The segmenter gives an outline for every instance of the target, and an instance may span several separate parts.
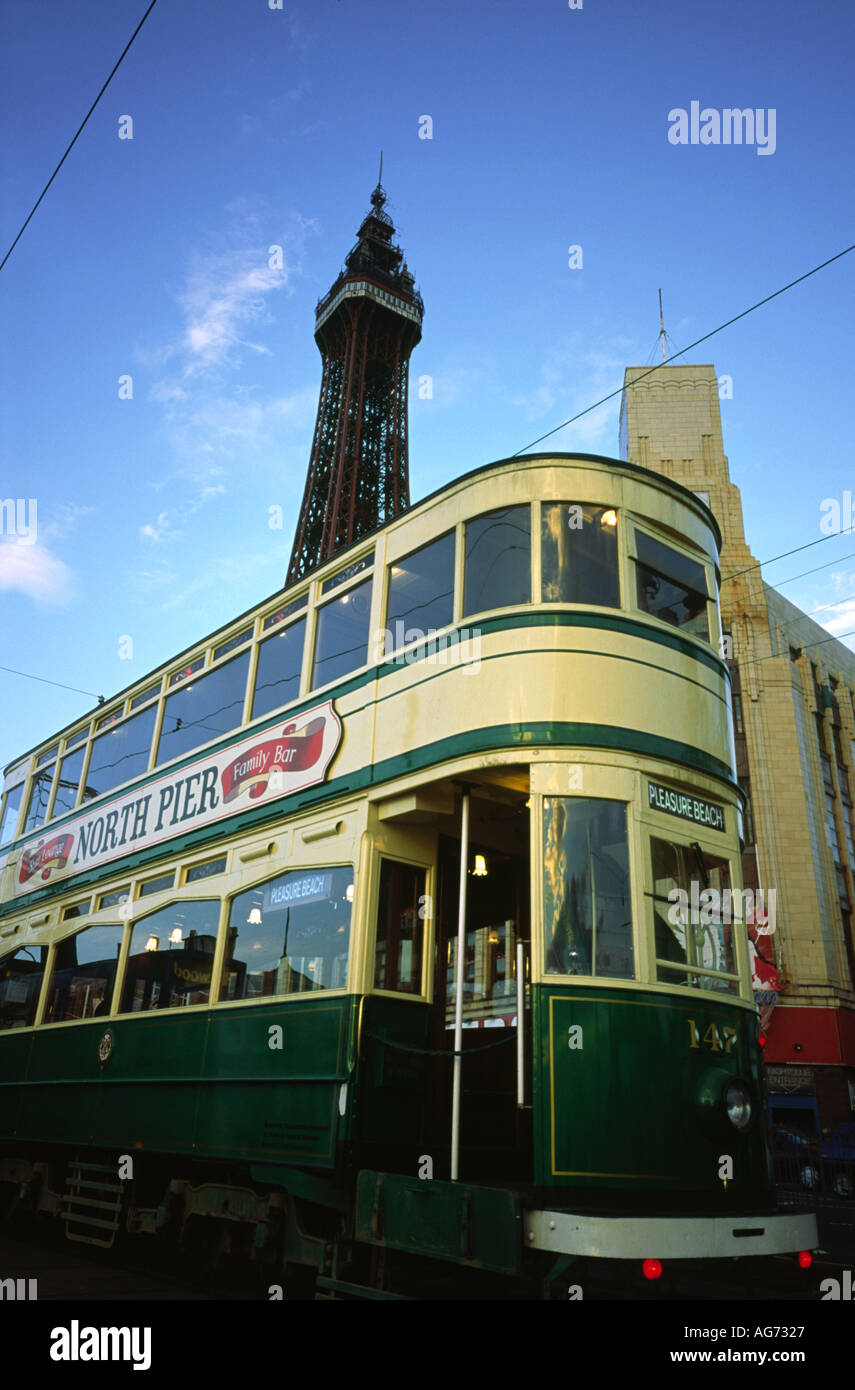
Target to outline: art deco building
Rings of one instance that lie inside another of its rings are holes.
[[[855,785],[855,655],[763,579],[762,569],[746,542],[740,491],[731,481],[723,445],[718,381],[712,364],[626,368],[621,410],[621,457],[678,481],[709,502],[723,533],[721,605],[723,629],[732,642],[725,650],[731,673],[738,778],[747,798],[743,867],[745,887],[776,890],[773,933],[756,935],[755,987],[768,1034],[765,1053],[773,1116],[804,1129],[831,1129],[855,1118],[855,940],[852,913],[855,889],[855,834],[853,830],[853,789]]]

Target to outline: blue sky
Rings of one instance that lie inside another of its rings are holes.
[[[389,206],[426,305],[424,336],[411,361],[410,474],[414,501],[466,469],[510,454],[621,383],[625,365],[657,361],[658,287],[663,286],[667,332],[680,347],[853,242],[851,56],[855,24],[848,0],[808,6],[795,0],[726,0],[709,7],[672,0],[587,0],[575,11],[563,0],[437,0],[421,6],[389,0],[286,0],[283,12],[260,0],[160,0],[1,275],[0,498],[37,498],[38,543],[0,536],[0,664],[107,697],[283,584],[310,448],[321,369],[313,334],[315,303],[334,279],[368,203],[382,147]],[[745,506],[749,544],[761,561],[820,536],[821,501],[855,488],[851,459],[851,315],[855,252],[691,354],[733,377],[733,399],[721,402],[726,451]],[[146,0],[5,0],[1,20],[0,242],[6,250],[146,7]],[[781,590],[840,634],[855,627],[855,540],[845,534],[767,569],[773,584],[830,560],[833,565]],[[0,671],[0,765],[93,706],[92,698]],[[776,109],[776,149],[669,144],[668,110],[700,105]],[[554,448],[618,455],[618,399],[552,438]],[[411,382],[425,372],[434,378],[434,400],[419,401]],[[569,245],[583,246],[584,269],[568,269]],[[283,270],[269,269],[269,246],[283,246]],[[270,506],[284,508],[283,530],[268,528]],[[133,377],[133,399],[119,399],[119,376]],[[133,117],[133,141],[117,138],[123,115]],[[420,116],[433,117],[433,140],[419,139]],[[119,659],[121,637],[133,637],[134,660]]]

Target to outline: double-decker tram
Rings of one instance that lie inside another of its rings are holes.
[[[817,1245],[813,1216],[776,1212],[744,913],[739,912],[741,800],[734,773],[727,666],[720,655],[716,521],[702,500],[669,479],[606,457],[555,454],[503,460],[462,477],[54,736],[6,769],[0,833],[0,1194],[5,1216],[53,1218],[71,1239],[110,1245],[119,1232],[252,1260],[291,1297],[441,1296],[487,1283],[514,1296],[566,1296],[593,1261],[613,1262],[627,1286],[678,1297],[685,1272],[721,1260],[793,1257]]]

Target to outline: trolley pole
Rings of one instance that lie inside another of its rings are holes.
[[[468,790],[464,790],[462,800],[460,855],[460,872],[457,945],[453,1085],[451,1149],[451,1181],[457,1181],[459,1176],[459,1165],[462,1023],[465,948],[466,942],[466,908],[470,795]]]

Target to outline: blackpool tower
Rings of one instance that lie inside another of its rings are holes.
[[[344,269],[316,308],[315,339],[321,354],[323,371],[317,417],[307,478],[286,583],[291,584],[409,507],[407,400],[409,356],[420,338],[424,306],[399,247],[394,244],[395,227],[384,207],[387,196],[380,181],[371,195],[371,208],[359,227],[356,244],[346,257]]]

